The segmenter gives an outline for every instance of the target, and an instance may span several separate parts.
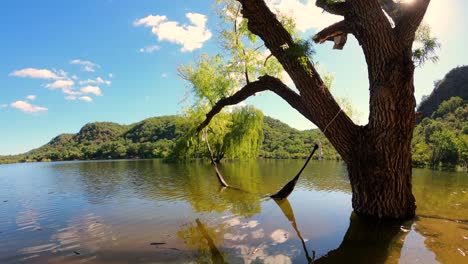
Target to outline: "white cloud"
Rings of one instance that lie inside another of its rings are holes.
[[[167,17],[165,16],[155,15],[157,16],[151,15],[150,15],[146,17],[138,20],[134,22],[134,26],[140,26],[153,27],[157,26],[161,23],[167,20]]]
[[[87,102],[92,102],[93,100],[91,97],[87,96],[82,96],[77,99]]]
[[[182,46],[181,50],[182,52],[191,51],[201,48],[205,42],[211,38],[212,34],[206,27],[206,23],[207,19],[205,15],[194,13],[187,13],[186,16],[190,21],[192,25],[183,24],[180,27],[179,22],[173,21],[167,21],[167,17],[156,15],[157,16],[150,15],[144,18],[138,20],[133,24],[136,26],[144,26],[152,28],[152,33],[158,37],[158,41],[167,41],[178,44]]]
[[[2,104],[1,103],[0,108],[4,108],[8,107],[8,104]]]
[[[13,103],[12,102],[10,106],[26,113],[33,113],[45,111],[49,110],[47,108],[33,105],[25,101],[17,101]]]
[[[108,76],[109,78],[113,78],[114,77],[113,73],[109,73]]]
[[[168,74],[167,73],[163,73],[161,76],[161,78],[167,78],[168,76]]]
[[[102,93],[99,87],[97,86],[85,86],[87,87],[83,87],[80,91],[85,94],[89,94],[89,93],[97,95],[97,96],[101,96],[102,94]]]
[[[69,95],[64,98],[67,100],[76,100],[78,97],[75,95]]]
[[[64,94],[71,95],[80,95],[83,93],[74,90],[74,89],[70,87],[65,87],[67,88],[63,88],[62,91]]]
[[[95,72],[96,68],[100,68],[100,65],[97,64],[90,61],[76,59],[70,61],[71,64],[80,65],[82,70],[86,72]]]
[[[154,46],[149,46],[142,48],[139,49],[139,52],[142,53],[152,53],[160,49],[161,48],[157,45],[152,45]]]
[[[47,84],[44,86],[50,89],[61,89],[73,87],[72,86],[76,83],[72,80],[56,80],[55,82]]]
[[[29,100],[34,101],[36,99],[36,95],[28,95],[26,98]]]
[[[322,29],[331,25],[332,24],[342,20],[342,18],[325,12],[320,8],[316,7],[315,1],[309,0],[305,3],[299,0],[268,0],[267,3],[273,12],[279,12],[283,14],[291,17],[295,19],[296,26],[298,30],[303,32],[309,29]]]
[[[10,72],[10,76],[20,77],[27,78],[48,79],[55,79],[55,80],[64,78],[67,74],[65,72],[61,70],[54,72],[50,70],[46,69],[26,68],[24,69],[18,70],[11,73]]]
[[[97,79],[91,79],[83,80],[79,82],[80,85],[91,84],[102,84],[111,85],[111,81],[105,80],[100,77],[95,78]]]

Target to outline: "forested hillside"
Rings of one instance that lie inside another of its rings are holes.
[[[137,123],[129,125],[120,125],[115,123],[105,122],[88,123],[76,134],[63,134],[54,138],[47,144],[24,154],[11,156],[0,156],[0,163],[40,161],[83,160],[106,159],[139,158],[165,158],[169,157],[181,135],[185,132],[181,123],[181,118],[175,115],[149,118]],[[260,157],[271,158],[307,158],[316,141],[323,145],[323,159],[339,159],[339,156],[319,130],[298,131],[275,119],[265,116],[263,125],[264,141],[260,153]]]
[[[412,145],[413,151],[413,165],[418,166],[440,167],[447,166],[451,167],[458,166],[466,171],[468,164],[468,101],[464,100],[460,97],[453,97],[448,100],[443,102],[438,106],[437,110],[432,113],[430,117],[423,119],[421,123],[416,126]]]
[[[441,103],[455,96],[461,97],[464,100],[468,100],[468,66],[461,66],[453,69],[441,80],[435,82],[433,91],[429,96],[423,97],[422,101],[418,107],[418,111],[421,112],[422,116],[421,120],[426,117],[431,117],[432,113],[436,111]]]

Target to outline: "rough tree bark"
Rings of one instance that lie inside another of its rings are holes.
[[[317,0],[316,5],[333,14],[343,16],[343,20],[326,28],[315,35],[313,39],[317,44],[332,40],[338,36],[354,35],[362,48],[368,67],[368,73],[370,96],[369,123],[364,126],[358,126],[340,109],[311,62],[303,56],[292,56],[286,51],[296,45],[291,36],[270,10],[263,0],[237,0],[241,3],[243,17],[248,20],[248,26],[250,31],[262,38],[266,46],[282,65],[293,81],[299,93],[293,91],[276,78],[269,76],[264,76],[248,84],[232,96],[219,101],[208,114],[200,129],[208,124],[212,117],[225,106],[235,104],[258,92],[269,90],[277,94],[322,130],[347,164],[352,191],[352,204],[355,212],[359,215],[383,219],[402,219],[414,217],[416,207],[411,184],[411,156],[410,147],[415,121],[415,106],[413,76],[412,46],[416,31],[424,16],[430,0],[418,0],[405,4],[394,4],[392,0],[351,0],[336,2],[325,0]]]

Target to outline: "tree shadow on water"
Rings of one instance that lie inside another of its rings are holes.
[[[404,239],[407,233],[402,230],[407,230],[411,229],[412,221],[400,222],[377,222],[374,220],[362,218],[353,213],[350,215],[350,224],[346,233],[339,247],[316,259],[316,254],[314,250],[308,250],[305,241],[302,236],[297,225],[293,210],[288,200],[284,199],[285,200],[275,201],[291,224],[301,242],[306,258],[306,263],[364,263],[371,263],[373,264],[393,262],[397,263],[399,258]]]
[[[400,253],[407,233],[403,230],[411,230],[412,221],[400,222],[378,222],[374,220],[360,217],[353,213],[350,215],[350,225],[340,245],[337,249],[330,251],[312,263],[371,263],[375,264],[382,263],[397,263],[400,257]]]

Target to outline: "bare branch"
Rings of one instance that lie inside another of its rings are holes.
[[[327,12],[336,15],[344,16],[347,8],[347,3],[345,2],[332,2],[329,0],[317,0],[316,2],[316,6],[321,8],[325,10]]]
[[[351,33],[350,29],[348,25],[345,20],[338,22],[324,29],[318,33],[313,37],[314,42],[320,44],[326,41],[334,41],[335,43],[334,49],[342,49],[344,45],[346,42],[347,37],[347,33]]]
[[[209,124],[212,118],[222,110],[225,106],[234,105],[243,101],[259,92],[269,90],[275,93],[281,97],[286,101],[293,107],[303,114],[307,113],[306,112],[305,108],[302,104],[302,101],[299,95],[284,84],[277,78],[267,75],[266,75],[259,78],[259,80],[249,83],[237,92],[231,96],[222,99],[217,102],[206,116],[206,118],[199,126],[197,129],[198,133]]]
[[[406,42],[409,46],[413,42],[415,37],[415,33],[422,21],[427,10],[429,4],[431,0],[415,0],[411,2],[404,4],[400,4],[401,17],[396,25],[395,29],[399,38],[404,42]]]

